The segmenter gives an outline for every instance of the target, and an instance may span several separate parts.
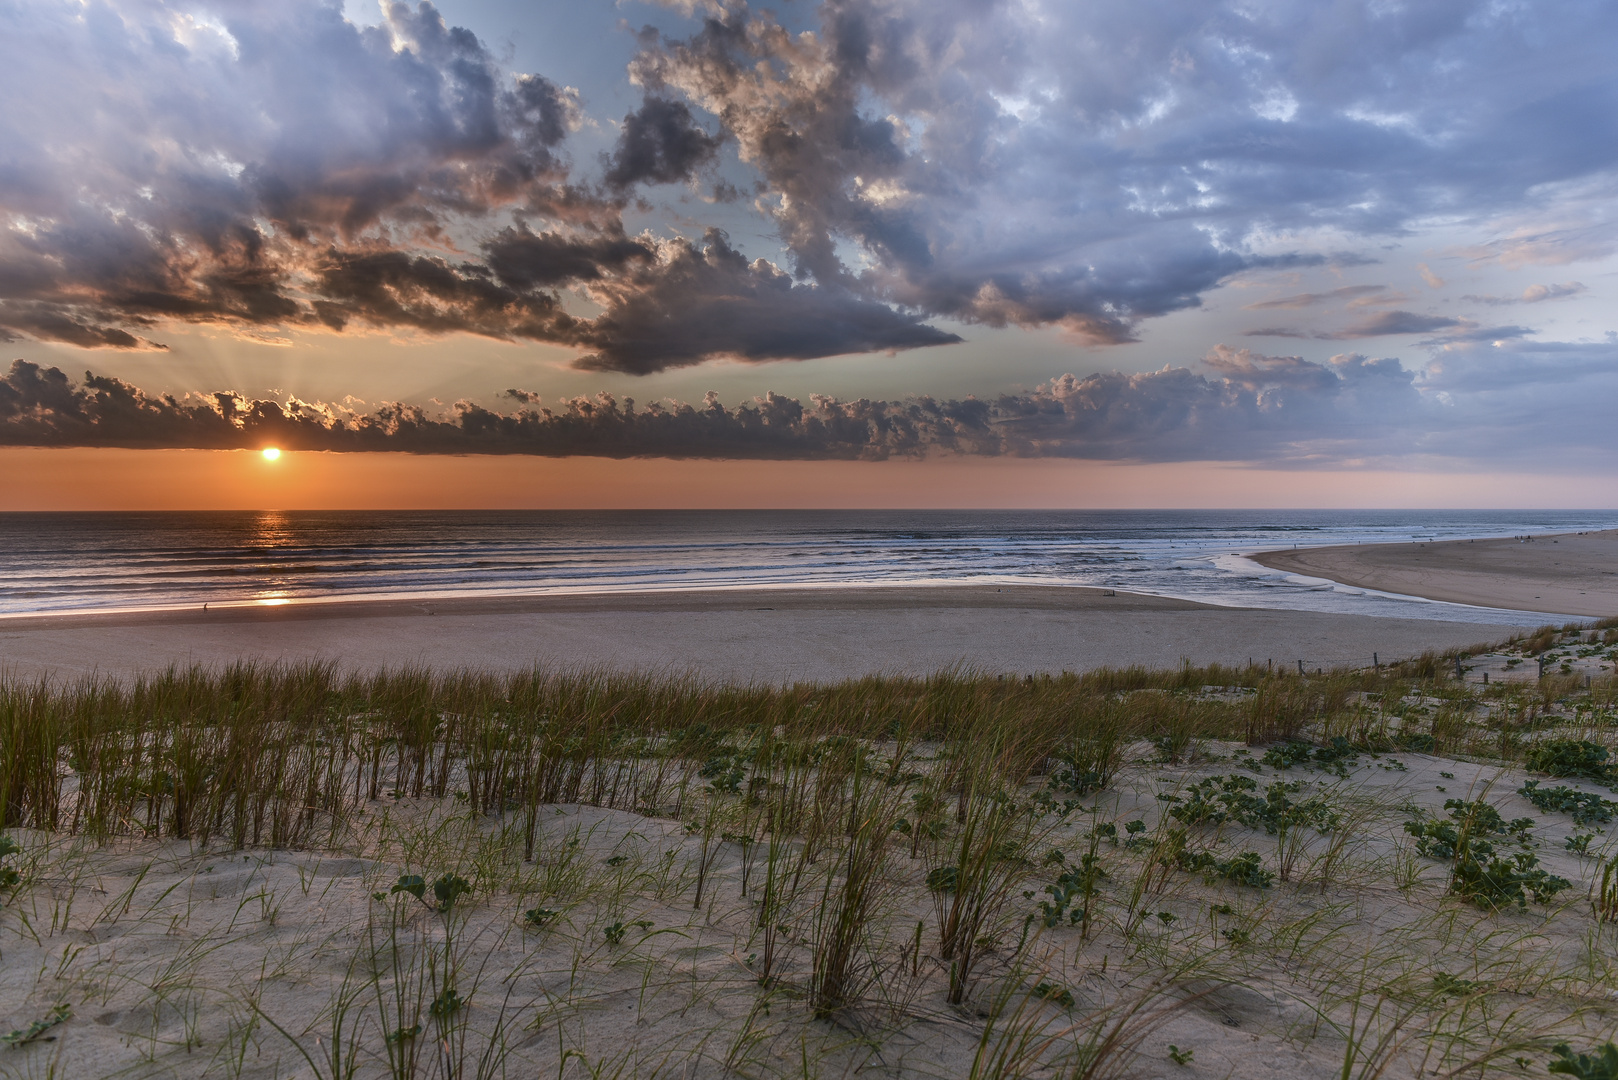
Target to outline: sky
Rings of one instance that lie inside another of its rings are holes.
[[[1618,6],[1603,2],[906,0],[588,2],[298,0],[0,0],[0,347],[0,509],[416,506],[1618,506],[1618,281]]]

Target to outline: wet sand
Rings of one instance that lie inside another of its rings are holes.
[[[0,669],[12,675],[75,677],[96,671],[121,677],[174,664],[329,660],[348,670],[413,664],[438,669],[469,667],[498,670],[602,668],[688,673],[730,681],[836,680],[878,673],[923,674],[959,665],[1005,674],[1079,671],[1108,666],[1262,662],[1327,667],[1495,641],[1511,632],[1497,625],[1217,607],[1178,600],[1077,587],[967,587],[690,591],[629,594],[336,603],[124,614],[25,617],[0,620]]]
[[[1543,536],[1525,542],[1513,538],[1417,543],[1354,545],[1265,552],[1251,556],[1254,561],[1271,568],[1360,587],[1463,604],[1594,617],[1618,616],[1618,530]]]

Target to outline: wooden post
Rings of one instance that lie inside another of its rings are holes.
[[[1373,652],[1373,664],[1377,673],[1380,673],[1379,653]]]
[[[1302,676],[1306,675],[1303,659],[1299,659],[1297,662],[1299,675]]]

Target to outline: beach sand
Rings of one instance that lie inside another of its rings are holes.
[[[1536,537],[1530,542],[1510,538],[1418,543],[1356,545],[1263,552],[1250,558],[1268,567],[1360,587],[1451,602],[1516,610],[1552,612],[1581,616],[1608,617],[1618,615],[1618,530]]]
[[[1586,1006],[1604,992],[1600,955],[1578,964],[1603,933],[1579,900],[1495,916],[1446,898],[1440,861],[1393,856],[1410,806],[1443,817],[1447,792],[1490,791],[1504,815],[1541,818],[1541,862],[1581,895],[1599,879],[1603,857],[1579,858],[1560,843],[1568,819],[1548,820],[1517,794],[1522,771],[1413,754],[1355,764],[1340,784],[1299,769],[1284,777],[1347,809],[1357,833],[1332,871],[1323,868],[1331,837],[1315,837],[1300,851],[1296,881],[1251,889],[1192,873],[1166,872],[1146,894],[1153,913],[1126,936],[1130,884],[1152,853],[1104,843],[1095,935],[1087,941],[1074,925],[1036,928],[1018,976],[1003,960],[1033,899],[1011,900],[967,1006],[947,1006],[935,928],[918,940],[916,964],[883,968],[886,990],[829,1022],[811,1022],[802,998],[810,977],[808,939],[784,936],[775,992],[760,991],[757,880],[749,900],[741,849],[722,842],[710,858],[700,830],[674,819],[572,804],[544,808],[534,862],[523,861],[521,828],[422,799],[381,801],[355,841],[336,851],[233,850],[174,841],[18,834],[29,851],[28,880],[0,908],[0,1031],[63,1018],[40,1042],[4,1053],[3,1076],[275,1078],[332,1076],[331,1055],[359,1063],[358,1080],[387,1076],[384,1048],[419,1032],[419,1076],[963,1077],[1003,1030],[983,1034],[995,996],[1037,984],[1072,993],[1068,1001],[1034,999],[1007,1009],[1031,1056],[1070,1056],[1091,1031],[1111,1030],[1102,1077],[1327,1080],[1369,1060],[1355,1075],[1425,1076],[1422,1059],[1529,1056],[1542,1077],[1547,1043],[1570,1038],[1583,1049],[1612,1035],[1610,1013]],[[1157,821],[1164,793],[1224,772],[1245,746],[1210,744],[1200,764],[1168,767],[1139,745],[1098,808],[1108,822]],[[939,917],[919,883],[931,864],[894,843],[876,936],[902,959],[908,928]],[[387,893],[403,866],[430,875],[455,866],[478,881],[453,924],[407,897]],[[1250,849],[1277,866],[1277,843],[1258,829],[1221,825],[1229,850]],[[1078,858],[1091,817],[1085,813],[1040,841]],[[439,967],[456,970],[456,994],[468,1005],[436,1021]],[[1405,994],[1391,1022],[1372,1024],[1391,999],[1365,990],[1367,979]],[[1460,984],[1470,1000],[1430,996],[1437,977],[1477,979]],[[708,865],[707,903],[691,902],[698,862]],[[1356,1051],[1339,1031],[1390,1032]],[[1029,872],[1030,891],[1058,873],[1048,863]],[[1051,1068],[979,1075],[1073,1075]],[[545,912],[544,929],[529,925],[524,909]]]
[[[465,667],[500,670],[591,667],[690,673],[730,681],[838,680],[876,673],[926,673],[958,665],[1014,674],[1087,670],[1107,666],[1273,662],[1290,667],[1370,663],[1373,652],[1385,659],[1503,639],[1511,630],[1495,625],[1211,606],[1178,600],[1077,587],[958,587],[709,591],[318,604],[144,613],[13,618],[0,621],[0,671],[71,678],[94,672],[121,676],[177,664],[219,665],[241,659],[290,662],[326,659],[351,669],[418,664],[440,670]]]

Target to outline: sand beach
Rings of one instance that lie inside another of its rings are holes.
[[[0,620],[0,668],[19,676],[76,677],[94,672],[122,676],[175,664],[215,666],[242,659],[273,663],[329,660],[350,671],[411,664],[440,671],[462,667],[494,671],[592,668],[690,674],[732,682],[834,681],[874,674],[923,674],[956,666],[1020,675],[1114,667],[1265,663],[1306,668],[1368,665],[1370,660],[1464,647],[1508,636],[1501,625],[1210,606],[1182,600],[1082,588],[973,586],[914,588],[723,590],[253,606],[122,614],[16,617]]]
[[[0,623],[0,733],[6,738],[0,882],[0,1076],[315,1078],[848,1076],[1303,1077],[1513,1074],[1618,1035],[1606,941],[1618,919],[1618,842],[1599,827],[1618,818],[1607,744],[1618,633],[1551,630],[1504,647],[1492,685],[1453,654],[1510,635],[1502,625],[1220,607],[1099,589],[982,587],[737,590],[332,603],[12,618]]]
[[[1250,557],[1266,567],[1360,587],[1462,604],[1603,618],[1618,615],[1618,530],[1531,537],[1337,546],[1261,552]]]

